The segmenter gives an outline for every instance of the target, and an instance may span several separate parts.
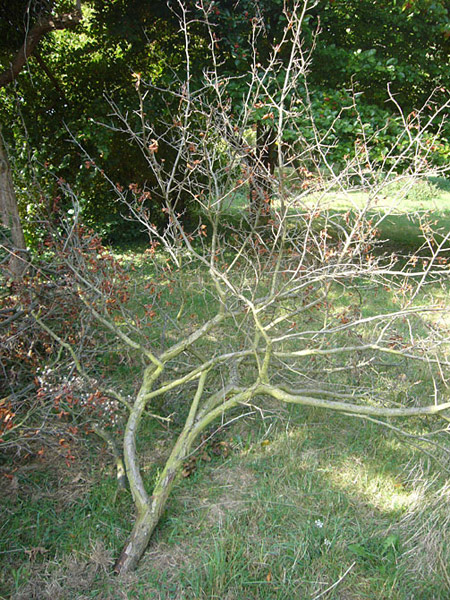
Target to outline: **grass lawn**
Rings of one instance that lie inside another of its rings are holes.
[[[376,199],[375,205],[369,212],[377,223],[381,240],[388,240],[391,247],[400,250],[409,250],[417,248],[424,241],[419,226],[420,217],[427,213],[431,213],[437,230],[447,233],[450,229],[450,181],[443,178],[431,178],[415,183],[409,181],[394,183],[386,188],[380,198]],[[335,211],[346,212],[359,210],[365,206],[368,199],[367,195],[360,192],[330,194],[330,208]]]
[[[106,446],[90,439],[77,445],[75,463],[69,468],[57,444],[38,457],[16,457],[16,466],[0,455],[0,600],[66,599],[283,600],[299,599],[356,600],[447,600],[450,596],[450,490],[445,449],[423,444],[420,439],[404,437],[373,422],[334,413],[265,401],[260,412],[250,408],[241,419],[236,413],[197,454],[188,477],[180,478],[158,529],[136,572],[120,579],[111,575],[112,565],[128,535],[133,518],[133,507],[129,491],[117,491],[113,461]],[[394,204],[395,189],[385,197],[390,207],[382,221],[382,234],[396,247],[417,246],[420,232],[410,219],[411,214],[430,209],[447,232],[450,228],[450,185],[441,179],[403,202],[402,209]],[[161,470],[181,423],[176,414],[171,426],[146,418],[140,440],[141,464],[149,490],[157,472]],[[387,363],[382,380],[369,382],[401,401],[410,393],[430,395],[432,386],[426,367],[400,371]],[[190,298],[187,280],[185,318],[194,319],[209,309],[207,289],[200,298]],[[143,252],[121,252],[122,261],[132,263],[136,279],[150,276]],[[370,290],[363,314],[369,315],[391,300],[386,289]],[[333,210],[342,213],[365,201],[360,194],[333,197]],[[115,370],[118,385],[130,386],[133,375],[113,360],[104,367]],[[428,423],[419,417],[409,424],[411,434],[427,432]],[[345,308],[348,298],[336,295],[335,306]],[[180,397],[167,398],[169,412],[176,407]],[[429,293],[448,297],[448,290],[441,287]]]
[[[19,468],[15,484],[2,482],[3,506],[1,558],[3,565],[0,595],[17,599],[48,598],[55,600],[70,598],[184,598],[273,599],[314,598],[345,576],[325,597],[353,599],[446,599],[449,593],[448,568],[450,525],[448,506],[450,491],[444,476],[426,455],[375,424],[355,421],[350,418],[308,409],[281,410],[267,405],[263,424],[256,415],[249,416],[218,434],[231,450],[226,458],[208,451],[189,478],[180,480],[159,529],[136,573],[120,581],[109,574],[113,559],[127,535],[132,509],[128,492],[117,494],[112,468],[103,450],[90,448],[94,468],[67,469],[57,456]],[[160,468],[171,435],[160,429],[148,434],[148,450],[143,468],[150,483],[154,469]]]
[[[390,247],[408,251],[414,250],[423,243],[423,236],[419,227],[420,217],[431,213],[436,228],[447,234],[450,229],[450,180],[440,177],[430,177],[425,180],[417,181],[407,178],[385,186],[378,198],[371,198],[368,216],[373,218],[380,233],[380,239],[389,241]],[[293,216],[298,212],[303,212],[314,207],[320,207],[322,211],[328,210],[332,215],[339,218],[349,212],[355,213],[368,206],[369,198],[367,193],[356,191],[335,190],[311,194],[301,193],[298,202],[293,201],[290,206],[289,214]],[[230,205],[229,210],[230,215],[238,215],[248,207],[248,195],[243,191],[236,195]]]

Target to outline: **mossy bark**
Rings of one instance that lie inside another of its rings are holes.
[[[195,441],[208,425],[225,412],[246,401],[252,396],[254,389],[237,392],[237,389],[229,398],[225,389],[222,394],[215,394],[209,400],[207,409],[199,410],[199,404],[203,389],[206,373],[203,373],[200,379],[199,385],[183,430],[180,435],[153,490],[153,494],[149,497],[140,492],[134,496],[137,513],[137,517],[131,533],[115,565],[114,572],[122,575],[135,569],[145,551],[164,510],[168,497],[181,470],[183,463],[190,453]],[[127,469],[127,475],[130,480],[130,473]]]
[[[150,539],[162,515],[169,495],[173,487],[176,476],[180,471],[188,449],[180,438],[167,462],[164,470],[159,478],[147,505],[139,510],[133,529],[115,565],[114,570],[117,574],[124,574],[135,569],[147,547]]]

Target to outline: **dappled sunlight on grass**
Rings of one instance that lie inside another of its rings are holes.
[[[385,248],[400,251],[408,248],[415,249],[422,245],[424,241],[421,225],[422,219],[431,218],[435,231],[440,231],[443,237],[450,229],[450,186],[447,179],[430,177],[426,179],[418,180],[405,178],[381,187],[378,195],[374,196],[373,192],[336,190],[303,194],[297,199],[294,194],[287,201],[289,205],[289,216],[294,217],[312,210],[318,210],[323,214],[327,213],[328,225],[332,226],[334,221],[344,227],[346,215],[357,215],[362,211],[366,211],[365,218],[371,220],[378,230],[380,239]],[[240,196],[236,201],[236,207],[242,210],[245,200]],[[272,205],[275,212],[281,208],[280,200],[274,199]]]
[[[200,460],[192,476],[180,480],[156,535],[136,574],[120,583],[120,589],[132,597],[155,597],[159,594],[191,600],[202,598],[225,598],[257,600],[289,600],[296,597],[312,598],[340,577],[353,565],[338,593],[350,598],[408,599],[407,588],[417,597],[443,600],[446,596],[445,582],[440,572],[418,578],[403,564],[403,555],[409,548],[410,533],[401,523],[413,506],[412,518],[417,531],[426,524],[427,541],[422,547],[415,543],[414,561],[426,564],[428,546],[440,552],[444,539],[437,534],[445,513],[431,521],[426,511],[421,515],[420,507],[430,505],[439,473],[418,449],[401,443],[389,432],[373,424],[318,410],[293,407],[276,412],[263,405],[264,423],[259,426],[255,416],[238,421],[220,434],[232,450],[227,459],[214,455],[208,460]],[[52,561],[46,556],[38,557],[39,571],[31,567],[19,581],[29,590],[31,585],[47,587],[56,579],[67,592],[72,584],[68,574],[76,561],[81,585],[87,586],[100,597],[112,597],[117,584],[103,567],[90,567],[93,555],[107,564],[124,534],[124,521],[130,510],[128,493],[114,503],[115,485],[110,477],[75,502],[73,516],[80,529],[79,540],[70,540],[66,558]],[[143,429],[148,431],[141,443],[148,451],[143,460],[145,476],[151,479],[165,459],[153,453],[156,438],[160,441],[158,453],[168,451],[163,442],[170,441],[170,433],[154,423],[144,422]],[[59,525],[59,537],[75,525],[65,521]],[[102,523],[101,528],[93,538],[89,523]],[[411,478],[411,465],[425,465]],[[22,515],[30,512],[24,497]],[[100,543],[105,550],[100,558],[97,551]],[[116,512],[122,508],[123,517],[119,522]]]
[[[346,457],[337,468],[330,469],[326,474],[331,482],[339,488],[368,502],[377,509],[384,512],[402,512],[413,502],[418,498],[416,491],[409,491],[405,489],[401,481],[390,473],[376,470],[362,461],[361,457],[355,455]]]
[[[423,457],[414,448],[406,447],[388,433],[373,425],[356,424],[349,418],[312,411],[292,409],[289,427],[279,423],[262,430],[260,436],[249,445],[245,443],[245,428],[240,427],[235,455],[224,466],[205,464],[202,477],[193,485],[188,481],[182,481],[179,493],[184,499],[184,507],[190,494],[188,519],[196,529],[179,530],[180,541],[190,530],[192,547],[196,547],[197,565],[184,565],[181,579],[194,588],[192,597],[273,598],[310,597],[322,582],[335,581],[353,563],[352,573],[341,591],[347,590],[352,598],[368,597],[405,599],[402,580],[403,572],[399,562],[406,536],[396,530],[408,508],[424,501],[424,490],[405,476],[405,468],[412,460],[423,461]],[[432,584],[416,581],[410,574],[408,587],[420,593],[428,586],[436,598],[444,598],[445,584],[437,577]],[[200,521],[192,517],[198,496],[202,498],[198,512],[209,517]],[[235,471],[243,474],[252,485],[246,486],[240,477],[232,477]],[[186,525],[186,516],[177,515]],[[209,541],[203,537],[207,530]],[[177,544],[178,536],[171,541]]]

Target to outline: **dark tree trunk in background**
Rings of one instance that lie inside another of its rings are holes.
[[[252,176],[250,184],[250,211],[257,217],[264,217],[269,214],[272,191],[271,180],[270,176],[274,171],[274,153],[275,149],[274,132],[262,122],[258,122],[256,133],[256,145],[252,168]]]
[[[6,246],[10,256],[8,260],[9,272],[13,278],[20,278],[27,266],[27,255],[26,246],[18,209],[16,196],[14,190],[10,166],[4,146],[0,128],[0,203],[1,223],[6,230],[8,240],[0,240],[2,244]]]

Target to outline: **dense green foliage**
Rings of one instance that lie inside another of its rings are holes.
[[[62,179],[74,189],[86,220],[104,234],[117,241],[123,235],[134,238],[138,233],[121,219],[122,207],[111,199],[111,186],[99,170],[105,169],[110,180],[126,189],[132,184],[152,189],[155,184],[145,159],[111,115],[111,103],[132,119],[138,101],[133,84],[133,72],[162,88],[184,80],[185,52],[178,22],[181,10],[178,3],[115,0],[107,3],[95,0],[81,3],[84,17],[78,27],[46,34],[16,80],[0,91],[0,103],[9,151],[15,167],[22,214],[31,221],[37,212],[53,213],[59,200],[58,181]],[[322,0],[305,12],[302,35],[307,56],[314,45],[309,72],[309,97],[318,129],[325,131],[331,126],[329,159],[338,166],[363,132],[368,136],[383,127],[376,141],[381,159],[398,132],[396,107],[388,101],[387,86],[407,114],[420,107],[436,87],[441,89],[434,99],[437,103],[447,92],[450,78],[447,60],[450,46],[450,22],[446,2],[425,0],[404,2]],[[222,74],[238,75],[230,89],[230,99],[238,112],[253,59],[252,41],[261,70],[265,68],[271,47],[281,41],[286,23],[281,1],[242,1],[236,8],[234,0],[221,0],[204,4],[215,36],[214,45]],[[5,69],[25,38],[26,30],[40,19],[74,9],[74,2],[44,1],[14,3],[14,9],[4,6],[0,30],[0,65]],[[203,70],[209,59],[210,34],[193,1],[187,3],[194,53],[190,71],[193,88],[202,84]],[[164,128],[173,107],[163,93],[146,95],[145,112],[155,128]],[[301,138],[308,139],[308,127],[300,121],[295,131],[286,132],[285,141],[293,145]],[[441,162],[448,159],[449,147],[443,141],[435,147],[435,159]],[[255,108],[254,123],[267,119],[266,110]],[[174,155],[170,148],[160,147],[169,164]],[[283,45],[279,58],[287,62],[290,48]],[[30,192],[30,180],[35,182],[37,191]],[[306,97],[306,90],[299,88],[299,97]],[[180,209],[190,209],[187,198]],[[354,92],[357,96],[356,107],[352,108]],[[270,117],[263,126],[270,129]]]

